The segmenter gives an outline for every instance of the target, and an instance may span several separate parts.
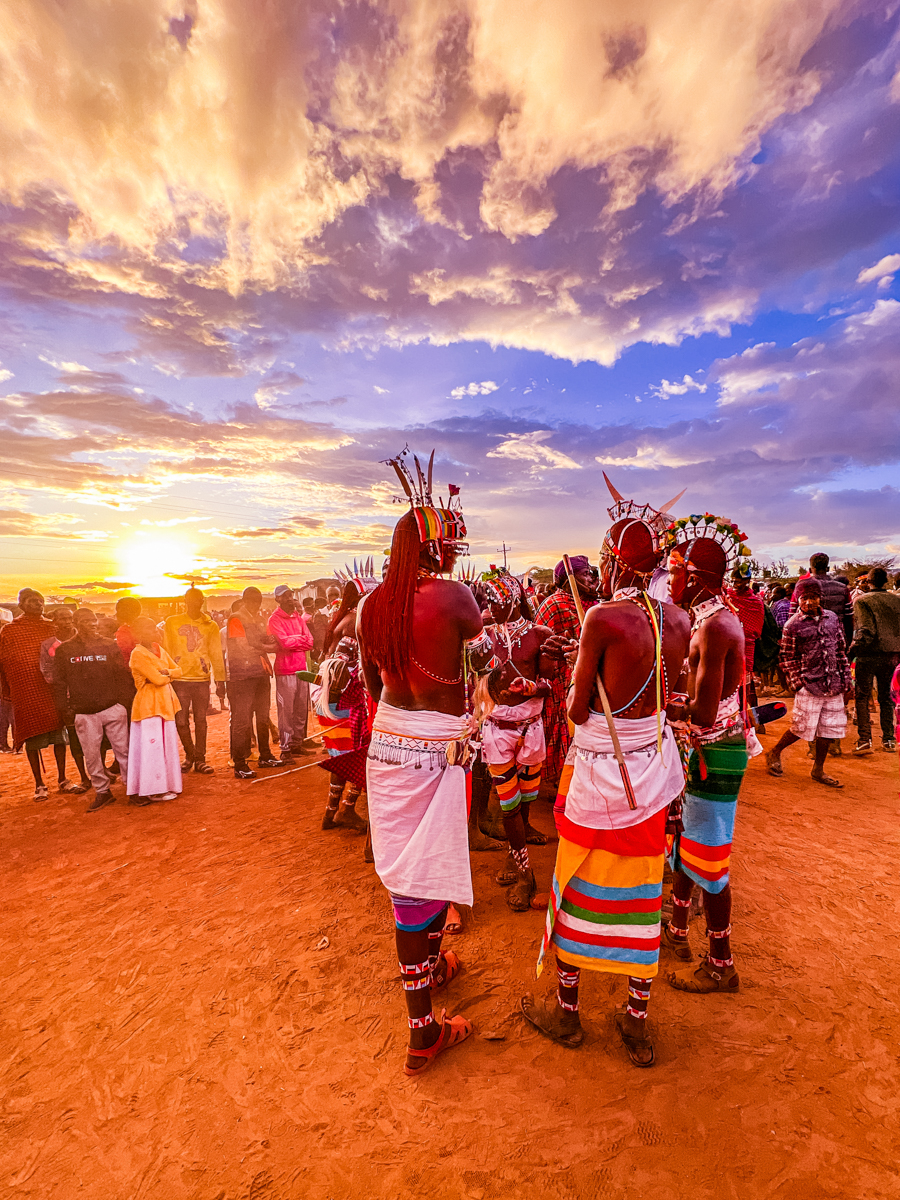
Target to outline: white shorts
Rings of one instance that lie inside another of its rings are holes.
[[[803,687],[795,695],[791,727],[791,732],[801,740],[811,741],[817,737],[839,739],[845,737],[847,726],[847,720],[843,695],[827,697],[811,695]]]

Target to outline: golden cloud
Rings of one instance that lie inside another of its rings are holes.
[[[243,289],[302,288],[310,270],[329,259],[317,239],[340,215],[380,194],[392,174],[413,184],[422,220],[457,228],[459,222],[444,213],[439,163],[465,150],[486,155],[480,198],[481,221],[510,240],[536,236],[556,218],[546,181],[565,166],[604,167],[613,186],[607,213],[630,206],[650,182],[671,202],[696,188],[714,197],[734,180],[746,155],[775,118],[808,104],[820,86],[816,72],[802,69],[803,56],[830,21],[849,7],[841,0],[681,0],[546,0],[374,0],[367,6],[333,9],[341,37],[323,40],[321,5],[297,0],[274,0],[262,10],[241,0],[206,0],[176,22],[170,0],[123,0],[48,6],[40,0],[21,0],[4,11],[0,52],[0,192],[20,207],[42,193],[61,216],[21,232],[19,262],[96,289],[158,300],[171,294],[174,280],[235,295]],[[500,301],[512,283],[487,279]],[[209,253],[184,256],[191,242],[202,242]],[[382,232],[402,242],[404,229]]]

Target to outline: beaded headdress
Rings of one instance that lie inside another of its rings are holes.
[[[409,465],[410,450],[407,445],[394,459],[381,460],[392,466],[402,486],[416,520],[420,543],[436,558],[440,558],[443,546],[450,546],[460,555],[468,554],[467,532],[459,498],[459,488],[452,484],[448,485],[449,500],[446,507],[441,497],[439,506],[435,505],[432,494],[432,482],[434,455],[433,450],[425,473],[416,455],[411,455],[415,470],[415,477]],[[397,502],[402,502],[402,497],[396,497]]]
[[[707,512],[703,514],[693,514],[670,523],[662,532],[661,539],[663,550],[671,553],[678,544],[689,543],[684,559],[688,570],[695,569],[689,561],[692,544],[705,539],[714,540],[722,549],[726,557],[725,573],[737,566],[743,568],[747,565],[744,560],[751,558],[752,552],[747,543],[747,535],[739,530],[738,526],[724,518]]]
[[[367,594],[375,589],[380,581],[376,577],[374,571],[374,561],[371,556],[359,562],[355,559],[352,568],[346,563],[344,570],[335,570],[334,575],[343,587],[350,583],[354,584],[360,596]]]
[[[671,522],[671,510],[684,494],[685,489],[658,510],[649,504],[640,504],[633,500],[626,500],[603,472],[604,478],[614,502],[608,509],[611,525],[605,536],[601,553],[607,552],[622,570],[644,576],[649,579],[662,557],[661,537]],[[654,551],[656,561],[646,570],[641,570],[642,563],[636,564],[623,553],[623,546],[626,536],[636,526],[645,528]],[[612,533],[613,526],[626,522],[613,539]]]
[[[491,564],[489,571],[482,574],[481,581],[490,601],[499,605],[520,601],[523,593],[520,581],[504,567],[498,567]]]

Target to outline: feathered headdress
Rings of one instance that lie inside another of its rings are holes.
[[[375,577],[373,557],[359,561],[359,564],[355,558],[352,568],[346,563],[344,570],[335,570],[335,576],[343,586],[351,582],[355,585],[360,596],[373,591],[380,581]]]
[[[425,473],[416,455],[410,456],[408,445],[396,457],[383,461],[394,469],[415,517],[421,544],[426,546],[435,557],[440,558],[443,545],[450,545],[460,555],[468,554],[467,532],[459,498],[459,488],[452,484],[448,485],[449,499],[447,506],[441,497],[439,505],[435,505],[432,492],[434,449],[431,454]],[[408,463],[411,456],[415,471],[415,476]],[[402,497],[395,497],[396,501],[402,503]]]

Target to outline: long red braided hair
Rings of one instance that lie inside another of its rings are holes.
[[[379,668],[391,674],[404,676],[407,672],[413,653],[412,623],[414,599],[420,563],[421,545],[415,516],[411,510],[399,519],[393,534],[389,563],[385,579],[366,599],[360,615],[360,631],[366,652]]]

